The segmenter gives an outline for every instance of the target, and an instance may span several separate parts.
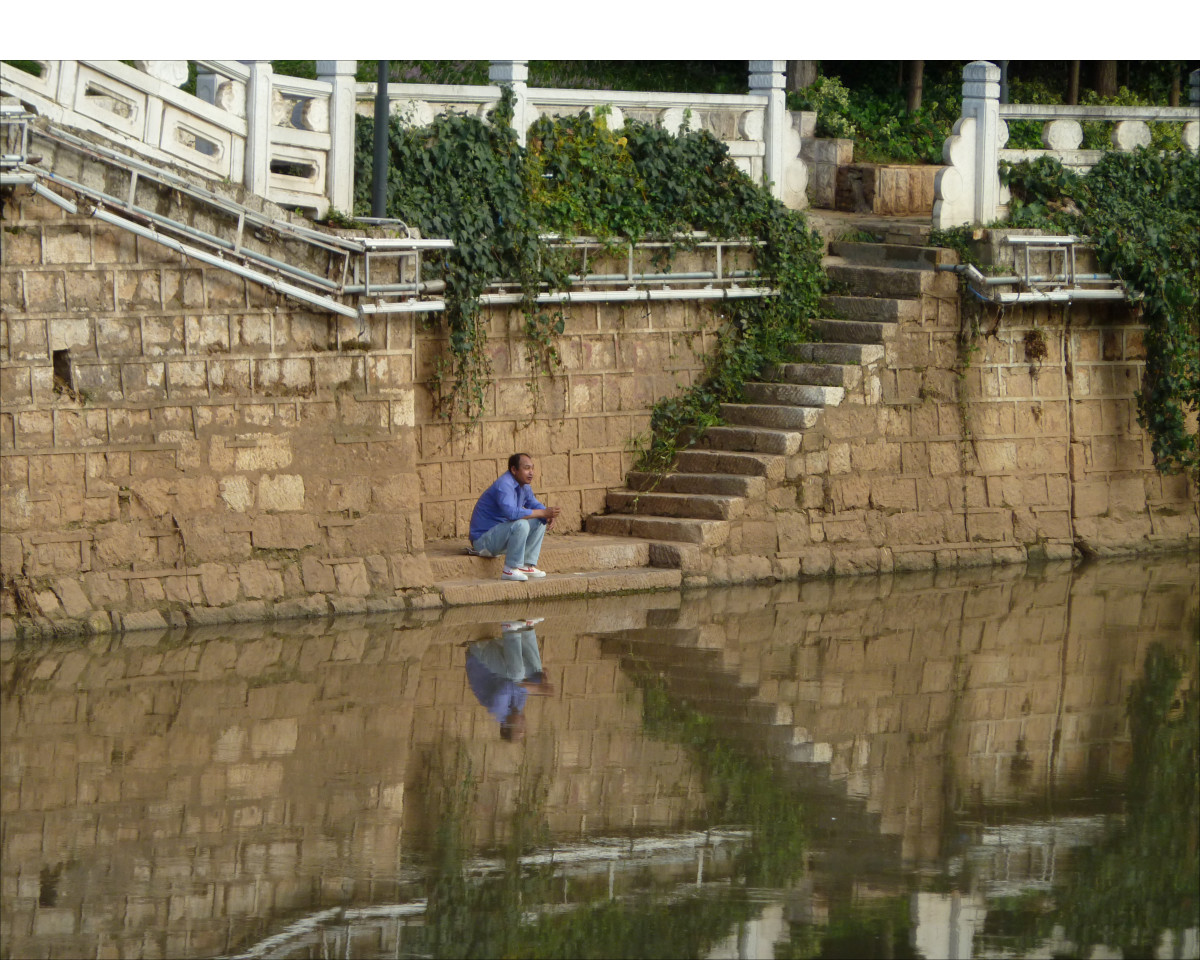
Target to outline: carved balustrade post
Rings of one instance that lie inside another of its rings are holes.
[[[751,94],[765,94],[767,98],[762,136],[764,142],[763,175],[773,196],[782,200],[785,162],[785,136],[790,123],[786,108],[786,60],[753,61],[749,62],[749,85]]]
[[[986,61],[976,61],[966,65],[964,72],[962,116],[975,118],[974,186],[973,223],[984,224],[996,219],[1000,193],[998,170],[1000,141],[999,128],[1000,69],[993,63]]]
[[[508,60],[491,60],[489,64],[489,82],[498,85],[511,85],[515,98],[513,123],[518,141],[523,147],[526,143],[527,130],[532,120],[529,114],[528,91],[527,83],[528,77],[528,61]]]
[[[246,111],[247,127],[243,179],[244,185],[252,192],[263,197],[267,197],[269,179],[270,139],[272,120],[272,70],[270,61],[265,60],[241,61],[249,67],[250,75],[246,88]]]
[[[339,211],[349,214],[353,204],[356,94],[355,81],[357,60],[319,60],[316,62],[318,78],[330,84],[329,127],[331,142],[327,165],[326,195],[332,206]]]

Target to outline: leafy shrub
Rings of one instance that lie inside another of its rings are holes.
[[[955,83],[928,86],[921,108],[911,113],[907,111],[903,95],[897,88],[883,95],[866,90],[849,91],[836,77],[821,77],[809,88],[789,95],[789,108],[817,111],[816,136],[855,139],[855,160],[862,162],[919,164],[941,164],[943,145],[961,111],[961,96]]]

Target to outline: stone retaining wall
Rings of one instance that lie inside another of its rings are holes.
[[[968,350],[959,357],[960,303],[954,274],[942,273],[911,307],[881,360],[865,365],[840,406],[826,408],[818,424],[804,433],[801,451],[787,459],[787,481],[769,492],[767,503],[747,506],[745,519],[735,520],[711,563],[693,547],[680,552],[693,582],[733,582],[750,578],[816,576],[1069,558],[1079,552],[1093,555],[1195,548],[1200,538],[1200,492],[1185,475],[1161,475],[1154,468],[1148,438],[1137,422],[1136,394],[1144,365],[1143,327],[1126,305],[1042,306],[986,312]]]
[[[517,448],[532,453],[539,466],[538,493],[565,508],[560,531],[575,532],[632,465],[632,440],[647,430],[652,402],[692,382],[711,343],[720,308],[701,302],[576,305],[566,311],[557,376],[539,379],[540,403],[535,412],[519,314],[498,310],[489,320],[493,374],[482,421],[473,431],[451,430],[432,407],[430,375],[443,347],[443,329],[403,315],[373,319],[361,334],[355,320],[307,311],[215,267],[197,266],[164,248],[27,194],[10,194],[4,204],[0,354],[0,511],[0,628],[49,632],[95,631],[440,605],[423,548],[427,540],[465,537],[474,499]],[[914,300],[905,300],[897,336],[805,437],[783,483],[736,521],[712,563],[686,544],[672,551],[695,583],[999,562],[1091,552],[1194,546],[1200,535],[1196,489],[1184,478],[1156,474],[1135,411],[1143,354],[1141,327],[1125,307],[1027,308],[986,315],[965,368],[959,358],[960,303],[954,277],[942,273]],[[685,254],[679,268],[708,266],[711,254]]]
[[[0,317],[0,470],[3,475],[0,612],[7,632],[18,617],[40,631],[131,629],[166,625],[403,608],[437,602],[423,548],[426,539],[465,537],[475,497],[500,474],[514,449],[530,451],[539,462],[538,492],[564,507],[558,530],[579,531],[583,514],[602,508],[606,488],[619,484],[632,459],[630,439],[646,429],[653,399],[689,382],[710,342],[713,310],[702,304],[586,305],[567,313],[558,376],[541,382],[541,404],[535,413],[518,312],[498,309],[489,321],[494,381],[478,428],[454,431],[434,410],[428,377],[444,348],[444,329],[404,314],[375,318],[362,333],[354,320],[306,310],[216,267],[197,266],[159,245],[27,194],[8,196],[3,209],[3,313]],[[725,253],[725,270],[745,267],[735,254]],[[683,258],[699,268],[713,257],[697,253]],[[175,214],[185,221],[192,215],[185,203]]]

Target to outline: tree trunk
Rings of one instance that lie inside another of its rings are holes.
[[[1080,61],[1076,60],[1074,61],[1068,61],[1068,85],[1066,101],[1067,105],[1078,105],[1079,99],[1080,67]]]
[[[1181,90],[1181,76],[1182,70],[1179,64],[1174,64],[1169,95],[1169,106],[1176,107],[1180,106]]]
[[[910,67],[908,73],[907,96],[906,108],[909,114],[919,110],[922,102],[924,60],[919,61],[910,61]]]
[[[817,67],[818,61],[812,60],[788,60],[787,65],[787,91],[798,91],[810,86],[816,81],[818,72]]]
[[[1116,96],[1118,87],[1117,78],[1117,60],[1103,60],[1101,61],[1094,61],[1093,88],[1098,95],[1104,97]]]

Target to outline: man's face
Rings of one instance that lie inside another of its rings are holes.
[[[518,467],[511,470],[518,482],[524,485],[530,485],[534,477],[534,465],[532,459],[528,457],[521,456]]]

